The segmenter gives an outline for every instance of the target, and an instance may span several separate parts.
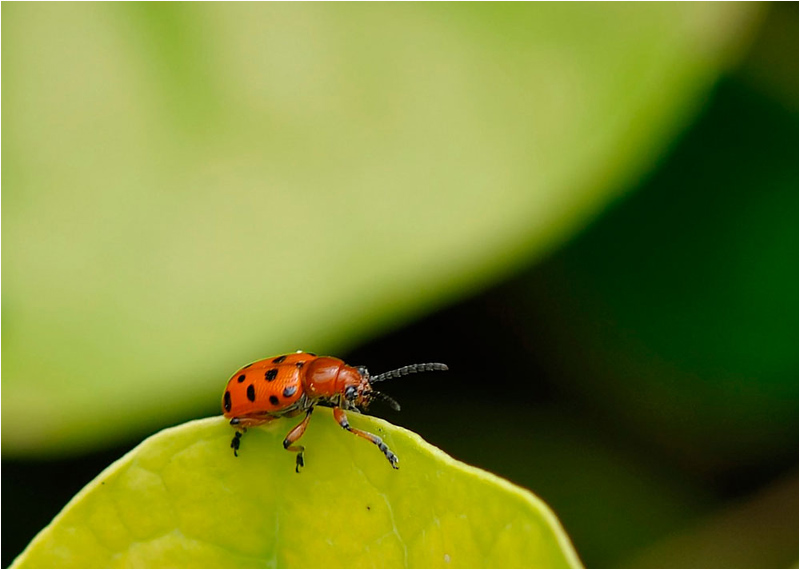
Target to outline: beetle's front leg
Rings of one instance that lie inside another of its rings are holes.
[[[338,407],[333,407],[333,413],[334,417],[341,427],[356,435],[368,440],[377,446],[383,453],[394,469],[398,469],[397,464],[399,460],[397,456],[391,451],[381,438],[373,434],[351,427],[344,410]]]

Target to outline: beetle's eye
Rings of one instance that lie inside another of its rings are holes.
[[[350,386],[346,388],[345,393],[345,397],[347,400],[351,400],[355,399],[357,392],[356,387],[352,386]]]
[[[359,366],[355,368],[359,374],[362,378],[368,378],[369,374],[367,368],[364,366]]]

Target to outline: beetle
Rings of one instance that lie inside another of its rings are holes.
[[[373,384],[414,373],[449,370],[446,365],[439,363],[414,364],[374,376],[363,366],[350,366],[340,359],[302,351],[297,351],[256,361],[241,368],[228,381],[222,400],[223,415],[236,430],[231,445],[237,458],[243,435],[249,427],[259,426],[281,417],[292,417],[305,413],[304,419],[288,433],[283,442],[284,449],[296,453],[296,473],[304,466],[304,446],[296,444],[306,429],[315,406],[332,407],[334,418],[342,428],[375,444],[385,456],[395,470],[399,459],[377,435],[351,427],[345,411],[362,412],[373,400],[380,399],[399,411],[399,403],[373,388]]]

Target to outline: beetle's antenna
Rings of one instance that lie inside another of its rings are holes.
[[[400,406],[398,402],[389,396],[383,393],[376,391],[372,391],[368,393],[371,398],[375,398],[383,401],[387,403],[391,409],[396,411],[400,411]]]
[[[374,376],[369,379],[370,384],[383,381],[402,377],[414,373],[434,371],[445,371],[449,369],[445,364],[437,363],[426,363],[422,364],[418,364],[410,365]]]

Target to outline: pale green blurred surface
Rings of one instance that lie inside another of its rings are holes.
[[[345,347],[490,282],[557,245],[636,175],[690,117],[700,98],[745,40],[756,8],[746,4],[571,5],[414,5],[210,4],[7,4],[3,6],[3,270],[3,454],[19,455],[67,453],[175,420],[218,398],[222,377],[252,358],[312,346]]]

